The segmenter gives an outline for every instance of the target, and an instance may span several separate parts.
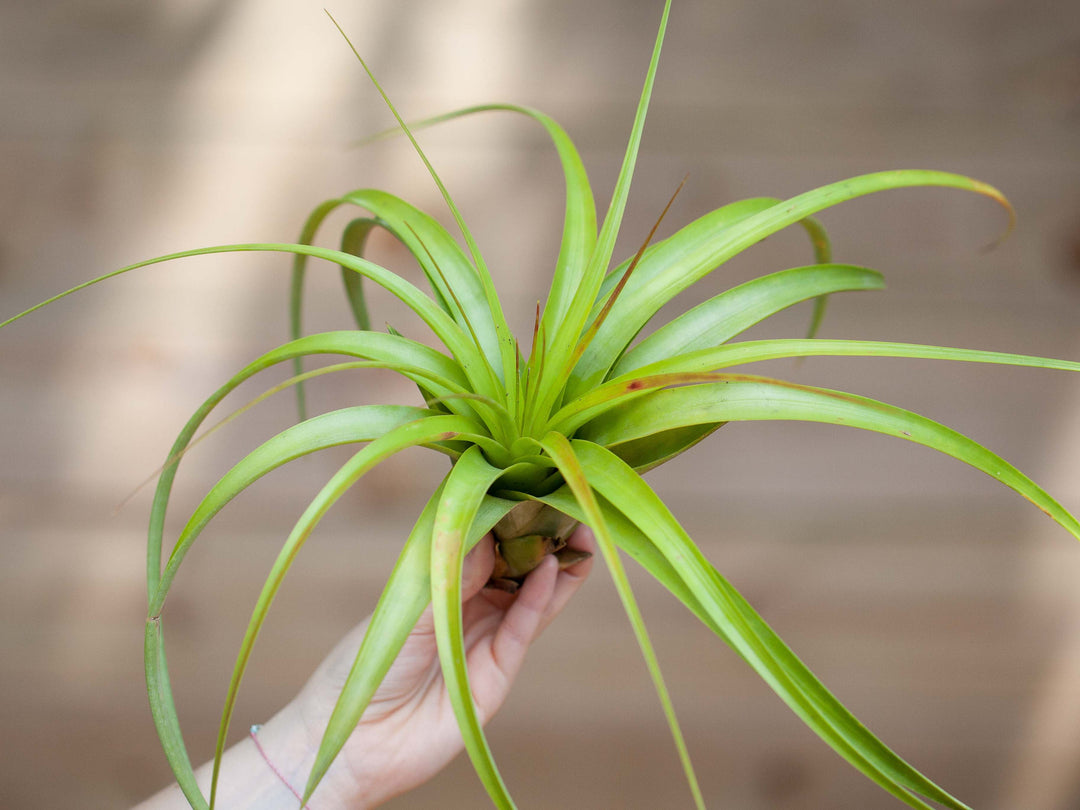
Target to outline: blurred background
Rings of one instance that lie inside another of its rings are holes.
[[[1080,358],[1080,6],[1063,0],[921,0],[905,3],[676,0],[618,256],[633,252],[683,175],[690,176],[661,233],[742,196],[788,196],[849,175],[889,168],[938,168],[969,174],[1002,188],[1020,216],[1015,233],[992,253],[979,252],[1005,227],[1005,214],[987,199],[940,189],[889,192],[825,212],[837,259],[883,270],[887,291],[834,296],[822,337],[897,340]],[[1036,509],[981,474],[921,447],[823,425],[761,423],[731,426],[649,478],[712,559],[844,703],[900,754],[977,808],[1080,808],[1080,545]],[[354,142],[393,123],[319,3],[292,0],[6,0],[0,17],[0,319],[106,270],[174,250],[219,243],[293,240],[310,208],[353,187],[385,187],[449,222],[423,166],[400,139],[355,148]],[[191,260],[138,272],[65,301],[0,332],[0,806],[27,808],[126,808],[171,780],[148,713],[142,674],[144,527],[152,490],[124,499],[163,462],[176,431],[200,401],[245,362],[286,339],[287,258],[252,254]],[[532,104],[554,115],[579,143],[603,212],[624,147],[662,4],[659,0],[340,0],[329,5],[408,119],[488,100]],[[654,808],[691,804],[650,682],[605,571],[600,572],[536,646],[508,704],[489,728],[497,759],[522,808]],[[744,665],[644,576],[634,580],[711,806],[749,810],[899,807],[818,741]],[[272,611],[241,695],[233,736],[285,704],[341,634],[370,610],[412,520],[443,468],[418,451],[388,463],[337,506],[306,547]],[[264,575],[292,523],[346,452],[307,459],[270,475],[221,514],[187,560],[165,614],[177,702],[194,760],[209,758],[232,659]],[[881,398],[954,426],[1008,458],[1075,512],[1080,511],[1080,378],[1067,373],[899,360],[815,359],[771,366],[768,373]],[[527,332],[557,255],[563,190],[557,161],[538,127],[494,113],[424,132],[421,138],[478,237],[519,334]],[[292,398],[268,401],[188,455],[178,479],[171,537],[209,485],[243,453],[293,420]],[[757,275],[811,262],[803,235],[783,232],[705,280],[697,299]],[[417,402],[408,385],[377,373],[320,379],[309,390],[315,411],[360,402]],[[395,807],[477,808],[487,802],[465,759]],[[348,327],[337,269],[312,266],[306,318],[311,330]],[[801,336],[810,310],[799,306],[752,330],[751,336]],[[372,293],[373,319],[417,335],[399,307]],[[373,257],[418,279],[390,238],[374,238]],[[238,405],[287,375],[281,368],[230,402]],[[323,230],[328,245],[345,219]]]

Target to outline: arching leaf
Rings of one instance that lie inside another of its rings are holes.
[[[377,604],[349,674],[330,717],[305,789],[304,802],[308,800],[353,731],[403,645],[431,598],[430,556],[435,510],[442,496],[444,484],[440,484],[428,502],[410,535]],[[514,506],[516,502],[485,496],[463,546],[466,554]]]
[[[610,377],[615,378],[657,361],[722,344],[764,319],[799,302],[841,291],[870,290],[883,289],[884,282],[880,274],[870,269],[848,265],[825,264],[791,269],[758,278],[728,290],[687,311],[653,333],[622,356],[609,373]]]
[[[744,659],[811,729],[861,772],[891,794],[917,810],[932,810],[915,793],[955,810],[971,810],[967,806],[929,780],[880,742],[834,698],[730,585],[713,568],[647,483],[603,447],[577,440],[572,444],[592,485],[642,533],[636,537],[632,532],[622,535],[630,545],[637,546],[639,558],[647,564],[656,556],[642,547],[652,544],[668,563],[657,568],[663,582],[674,572],[695,598],[683,602],[696,613]],[[679,596],[680,587],[672,590]]]
[[[502,472],[485,461],[478,448],[472,447],[464,453],[448,476],[435,516],[430,560],[431,598],[438,653],[447,690],[467,752],[475,770],[495,805],[502,810],[512,810],[515,806],[496,766],[478,716],[469,684],[463,628],[461,582],[466,536],[488,488]]]

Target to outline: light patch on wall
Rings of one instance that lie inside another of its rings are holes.
[[[340,112],[328,101],[357,79],[358,68],[329,21],[319,9],[250,1],[237,4],[222,16],[175,87],[166,112],[170,130],[166,142],[149,144],[137,134],[118,133],[116,145],[104,151],[104,176],[143,175],[131,178],[134,195],[152,202],[128,217],[116,227],[124,236],[111,244],[109,255],[130,261],[172,249],[219,243],[293,238],[292,231],[282,234],[276,221],[299,221],[316,198],[296,200],[295,188],[303,185],[304,144],[316,143]],[[273,320],[272,340],[283,338],[284,309],[252,322],[252,300],[269,284],[285,285],[286,258],[247,253],[220,259],[193,260],[151,269],[104,287],[86,319],[87,335],[112,335],[136,323],[145,327],[134,337],[152,353],[166,354],[176,370],[228,368],[220,356],[234,346],[246,347]],[[147,400],[145,368],[117,366],[108,369],[109,383],[92,387],[93,406],[76,412],[63,476],[83,479],[115,455],[117,414],[132,428],[133,437],[169,437],[178,427],[174,408],[132,407]],[[208,322],[216,343],[208,347],[202,339],[179,345],[174,337]],[[99,347],[74,347],[66,362],[75,370]],[[378,14],[365,15],[364,37],[377,37],[380,23]],[[190,390],[200,397],[211,390],[201,378],[191,381]],[[185,19],[165,13],[161,25],[181,25]],[[156,345],[154,321],[166,345]],[[133,475],[137,480],[146,466],[144,462]],[[132,157],[149,153],[140,165]]]

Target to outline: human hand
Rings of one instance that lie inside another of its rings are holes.
[[[464,748],[439,665],[432,615],[430,605],[418,622],[329,773],[336,794],[357,796],[355,807],[372,808],[429,780]],[[516,595],[484,587],[494,567],[494,543],[488,535],[465,558],[462,577],[463,623],[470,683],[481,723],[488,721],[503,703],[521,667],[529,645],[566,604],[593,567],[591,557],[561,572],[550,555],[530,574]],[[352,665],[367,625],[367,620],[352,630],[322,663],[292,705],[313,737],[312,744],[316,746]],[[592,553],[596,549],[591,531],[582,527],[569,539],[568,547]]]

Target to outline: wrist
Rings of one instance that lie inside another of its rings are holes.
[[[276,780],[281,794],[294,810],[299,806],[298,795],[302,797],[322,738],[314,734],[295,703],[290,703],[245,741],[262,761],[264,772]],[[307,807],[308,810],[365,810],[373,805],[366,802],[359,785],[340,758],[333,763],[315,790]]]

